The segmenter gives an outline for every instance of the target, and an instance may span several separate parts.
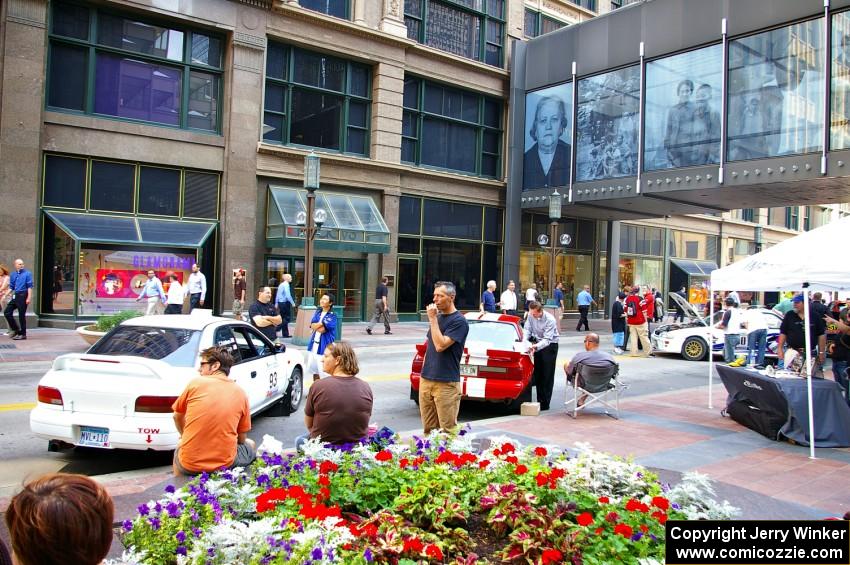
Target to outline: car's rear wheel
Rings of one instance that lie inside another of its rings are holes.
[[[700,361],[707,358],[708,350],[707,343],[702,338],[696,337],[687,338],[682,347],[682,355],[686,360],[693,361]]]
[[[296,412],[299,408],[303,397],[303,374],[300,367],[295,367],[292,372],[289,386],[282,402],[289,414]]]

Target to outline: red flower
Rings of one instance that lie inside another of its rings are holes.
[[[456,455],[449,451],[444,451],[435,459],[435,464],[452,463],[456,463],[457,459]]]
[[[535,478],[537,483],[537,485],[541,487],[545,485],[549,482],[549,478],[548,475],[542,472],[538,472],[538,473]]]
[[[321,496],[321,499],[326,500],[330,498],[330,491],[326,487],[322,487],[319,491],[319,496],[318,494],[317,498],[318,500]]]
[[[512,455],[505,458],[506,463],[507,462],[516,465],[518,462],[518,458],[515,456]]]
[[[490,461],[485,459],[479,461],[479,468],[481,469],[485,469],[490,463]]]
[[[552,563],[556,563],[561,562],[563,558],[563,554],[559,551],[555,549],[547,549],[542,552],[541,558],[543,564]]]
[[[621,524],[616,525],[614,529],[614,533],[622,536],[626,538],[631,538],[633,531],[632,527],[626,524]]]
[[[273,488],[257,496],[255,500],[256,504],[256,512],[261,513],[275,509],[277,503],[284,501],[287,497],[287,490],[282,488]]]
[[[417,467],[421,466],[425,461],[425,457],[419,456],[412,461],[412,466]]]
[[[651,514],[651,516],[657,520],[661,525],[665,524],[668,518],[668,517],[665,513],[660,511],[656,511]]]
[[[409,464],[409,462],[407,458],[402,458],[399,462],[399,467],[402,469],[406,468]]]
[[[420,553],[423,549],[424,545],[422,541],[415,537],[411,537],[404,540],[403,545],[403,552],[412,551],[416,553]]]
[[[664,497],[656,496],[652,498],[651,505],[665,511],[669,509],[669,500]]]
[[[317,482],[320,486],[329,486],[330,482],[329,478],[325,475],[320,475]]]
[[[547,456],[548,453],[545,447],[536,447],[534,450],[534,454],[539,457],[543,457]]]
[[[425,554],[430,557],[438,561],[442,561],[444,557],[442,551],[437,545],[433,544],[429,544],[425,549]]]
[[[599,535],[603,532],[603,528],[602,527],[598,527],[595,531],[595,535]]]
[[[493,455],[498,457],[499,456],[501,455],[501,451],[497,448],[493,450]]]
[[[598,498],[598,502],[602,504],[607,504],[610,502],[609,497],[605,496],[602,496]]]
[[[648,533],[649,529],[649,527],[645,524],[641,524],[640,526],[640,530],[644,533]]]
[[[510,443],[504,443],[501,447],[501,452],[504,454],[509,453],[513,453],[515,450],[514,446]]]
[[[319,473],[324,474],[338,470],[338,465],[331,461],[325,461],[322,462],[319,468]]]
[[[649,511],[649,507],[645,504],[635,499],[630,499],[625,506],[626,510],[631,512],[636,511],[644,512],[645,513]]]
[[[459,457],[459,461],[462,466],[468,463],[473,463],[477,461],[477,456],[472,453],[466,452]]]
[[[527,473],[528,472],[528,468],[524,465],[517,465],[515,468],[515,474],[518,475],[522,475]]]
[[[612,523],[616,523],[619,519],[619,515],[615,512],[610,512],[606,515],[605,520]]]
[[[577,517],[576,521],[579,525],[584,527],[588,526],[593,523],[593,515],[588,512],[584,512]]]
[[[567,472],[563,469],[559,468],[555,468],[551,470],[551,475],[555,480],[560,479],[566,476]]]
[[[375,459],[378,461],[388,461],[392,459],[392,453],[388,450],[382,450],[375,455]]]

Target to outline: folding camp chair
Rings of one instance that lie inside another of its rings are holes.
[[[619,420],[619,397],[621,393],[627,386],[618,379],[619,373],[619,365],[615,363],[610,363],[603,367],[578,364],[572,388],[568,382],[565,404],[568,410],[575,419],[579,410],[583,410],[596,403],[601,404],[606,407],[605,414]],[[568,398],[570,389],[573,393],[572,398]],[[610,413],[607,409],[614,409],[614,414]],[[613,400],[608,398],[613,395]]]

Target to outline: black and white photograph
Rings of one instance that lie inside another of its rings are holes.
[[[719,44],[649,62],[646,69],[646,105],[644,169],[649,171],[719,163],[721,124],[722,48]]]
[[[640,95],[640,71],[638,65],[579,80],[577,125],[576,182],[636,175],[639,125]]]
[[[526,94],[525,149],[523,164],[523,190],[557,187],[566,187],[569,183],[572,150],[571,137],[571,128],[573,83],[566,83]]]

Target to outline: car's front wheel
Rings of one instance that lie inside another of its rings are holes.
[[[688,337],[684,343],[682,349],[682,355],[686,360],[693,361],[700,361],[707,358],[708,350],[707,344],[702,338],[696,337]]]
[[[288,389],[282,400],[284,407],[288,410],[289,414],[295,413],[299,409],[303,396],[303,375],[300,367],[296,367],[292,372]]]

